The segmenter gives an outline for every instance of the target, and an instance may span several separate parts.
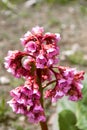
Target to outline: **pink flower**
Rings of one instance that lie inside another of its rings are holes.
[[[27,43],[24,50],[27,52],[32,53],[36,52],[37,46],[37,44],[33,41],[31,41]]]
[[[41,35],[43,35],[44,30],[43,27],[35,26],[37,27],[33,27],[31,32],[33,32],[31,33],[37,36],[37,37]]]
[[[25,71],[29,72],[28,76],[34,76],[35,74],[36,67],[35,63],[35,59],[34,59],[30,57],[26,57],[28,58],[23,61],[23,67],[27,70]]]
[[[30,122],[33,123],[37,123],[41,121],[44,122],[46,121],[46,118],[44,114],[44,111],[39,101],[35,103],[34,104],[32,107],[31,106],[29,112],[27,113],[27,117],[28,117]]]
[[[23,104],[24,106],[31,105],[29,106],[33,105],[33,103],[31,98],[33,93],[32,90],[27,88],[28,87],[21,86],[19,87],[18,87],[10,92],[11,95],[15,100],[18,104]]]
[[[36,67],[41,69],[45,68],[46,64],[47,66],[47,61],[45,57],[41,54],[37,56],[36,61]]]
[[[59,59],[54,57],[52,58],[48,58],[47,66],[49,67],[53,67],[51,66],[58,64],[59,60]]]
[[[52,103],[53,102],[57,102],[56,101],[64,96],[64,95],[63,91],[61,91],[57,89],[56,88],[56,87],[53,89],[46,90],[45,94],[45,98],[51,98]]]
[[[47,98],[51,98],[52,102],[54,102],[63,97],[64,96],[69,96],[69,100],[76,101],[80,100],[82,98],[82,94],[81,90],[83,87],[82,82],[81,82],[83,79],[84,72],[83,71],[81,72],[77,72],[76,69],[72,68],[59,66],[58,69],[59,69],[59,73],[56,74],[56,78],[57,78],[55,87],[52,89],[46,90],[45,97]]]
[[[22,58],[27,55],[26,53],[15,50],[16,51],[10,51],[9,50],[8,55],[9,56],[5,57],[5,68],[6,68],[8,72],[12,73],[15,77],[20,78],[22,76],[26,76],[28,73],[24,67],[23,69],[22,62]]]
[[[29,30],[24,36],[24,37],[20,39],[23,46],[24,45],[25,46],[28,42],[33,40],[34,42],[33,38],[34,40],[34,36]]]
[[[79,72],[76,71],[76,69],[72,68],[63,67],[59,66],[58,68],[60,72],[61,76],[61,78],[62,76],[64,81],[64,78],[67,84],[66,85],[62,85],[62,86],[63,91],[64,89],[65,95],[69,96],[69,99],[73,101],[76,101],[82,98],[82,95],[81,90],[83,87],[82,83],[84,72],[83,71]],[[59,82],[58,83],[62,80],[61,79],[57,81]],[[61,82],[60,85],[58,84],[60,88],[61,86]]]
[[[51,44],[46,45],[45,43],[42,47],[44,51],[45,52],[47,53],[45,53],[47,61],[47,66],[49,67],[54,65],[58,63],[59,59],[58,60],[59,51],[59,47],[55,46]],[[57,56],[57,57],[56,58],[56,56]]]
[[[54,34],[49,32],[47,33],[45,33],[43,38],[43,42],[46,42],[46,44],[51,44],[56,45],[58,41],[59,43],[60,39],[60,34],[56,34],[58,33]]]
[[[33,42],[37,41],[40,42],[43,37],[43,33],[44,31],[43,27],[35,26],[37,27],[32,28],[32,31],[31,32],[29,31],[25,34],[23,38],[20,39],[23,46],[24,45],[25,46],[28,42],[33,41]]]
[[[55,47],[57,48],[52,47],[47,50],[47,55],[50,59],[51,58],[59,54],[59,48]]]
[[[27,110],[27,109],[23,104],[19,104],[15,98],[13,98],[13,99],[7,102],[10,106],[11,108],[12,106],[13,112],[16,112],[16,114],[25,114]]]
[[[81,98],[82,100],[82,94],[81,89],[83,88],[79,87],[83,85],[78,83],[73,83],[70,90],[68,91],[66,95],[69,96],[69,100],[76,101],[80,100]]]
[[[39,89],[37,84],[32,81],[34,80],[30,80],[28,79],[25,83],[25,85],[24,86],[20,86],[12,90],[11,91],[10,93],[13,98],[13,99],[8,102],[11,107],[12,107],[13,111],[17,113],[18,114],[23,114],[27,116],[28,116],[28,117],[30,121],[35,123],[41,121],[45,121],[46,118],[45,117],[44,112],[39,100],[40,100],[40,92],[37,90]]]

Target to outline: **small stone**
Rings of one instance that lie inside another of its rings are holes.
[[[75,13],[75,9],[73,7],[69,7],[69,11],[71,14]]]
[[[1,22],[2,25],[5,25],[6,23],[5,19],[4,21],[3,19]]]
[[[24,6],[27,8],[32,6],[36,4],[37,2],[37,0],[29,0],[25,2]]]
[[[51,106],[56,107],[57,103],[55,102],[51,104],[53,105]]]
[[[61,24],[61,29],[66,29],[67,25],[66,27],[66,24]]]
[[[77,43],[72,46],[72,50],[75,52],[77,52],[77,50],[81,50],[81,49],[78,43]]]
[[[23,116],[19,117],[20,122],[21,121],[24,121],[26,119],[24,118],[26,117]]]
[[[73,32],[76,28],[75,24],[71,24],[70,27],[70,28]]]
[[[69,56],[75,53],[74,52],[73,50],[66,50],[68,51],[64,51],[63,50],[62,55]]]
[[[10,80],[6,77],[2,76],[1,78],[0,76],[0,84],[5,85],[9,84],[10,82]]]
[[[4,15],[8,16],[12,14],[13,13],[9,10],[7,11],[6,12],[5,10]]]
[[[66,58],[64,54],[63,53],[60,57],[61,62],[62,61],[66,60]]]
[[[87,60],[87,55],[84,55],[83,58],[85,60]]]

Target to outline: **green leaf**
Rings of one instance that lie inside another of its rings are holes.
[[[3,116],[6,112],[5,102],[4,97],[1,101],[0,106],[0,116]]]
[[[83,84],[84,85],[83,92],[83,99],[82,100],[78,102],[77,107],[78,112],[77,115],[77,125],[80,129],[85,130],[87,130],[87,75],[85,75],[85,78]]]
[[[74,113],[72,111],[68,110],[63,110],[63,111],[59,113],[59,124],[60,130],[79,130],[76,125],[76,121],[77,123],[76,118],[76,117]]]

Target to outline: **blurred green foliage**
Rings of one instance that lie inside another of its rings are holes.
[[[16,130],[24,130],[23,126],[16,126],[16,128],[15,126]],[[30,130],[29,127],[28,129],[24,129],[26,130]]]
[[[16,125],[15,126],[16,130],[24,130],[24,128],[22,126]]]
[[[75,52],[75,53],[70,55],[67,57],[69,61],[73,64],[77,64],[85,66],[87,66],[87,60],[84,59],[84,57],[83,52],[79,51]]]
[[[0,9],[9,9],[13,11],[15,8],[16,10],[16,5],[21,3],[25,0],[1,0],[0,3]]]
[[[3,97],[0,102],[0,122],[3,122],[7,117],[8,108],[7,108],[5,99],[3,98],[5,97]]]
[[[82,14],[87,14],[87,6],[85,6],[81,5],[80,8]]]
[[[23,78],[19,79],[15,78],[12,78],[10,84],[10,86],[15,87],[16,87],[20,86],[24,84],[24,79]]]
[[[14,9],[14,5],[8,0],[1,0],[0,2],[0,6],[1,8],[10,9]]]
[[[56,3],[63,4],[63,5],[73,1],[76,1],[74,0],[45,0],[46,2],[51,3]]]

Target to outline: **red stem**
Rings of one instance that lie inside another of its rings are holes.
[[[41,130],[48,130],[48,127],[46,122],[40,122]]]
[[[53,80],[47,83],[47,84],[42,87],[45,88],[49,85],[55,82],[57,82],[57,80]]]
[[[37,69],[37,82],[39,86],[39,89],[41,93],[41,96],[40,101],[43,108],[44,108],[43,101],[43,90],[41,80],[41,69]],[[40,122],[41,130],[48,130],[47,121],[43,122]]]

